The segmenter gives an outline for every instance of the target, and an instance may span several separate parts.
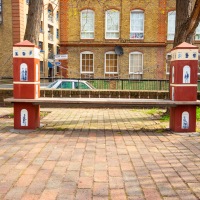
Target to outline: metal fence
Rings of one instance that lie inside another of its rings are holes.
[[[87,81],[95,87],[96,89],[101,90],[125,90],[150,91],[154,90],[155,91],[168,91],[169,89],[169,80],[148,80],[144,79],[140,80],[132,79],[77,79],[79,80],[83,80]],[[0,88],[8,88],[12,87],[13,79],[11,78],[0,78]],[[51,83],[49,82],[50,78],[49,77],[47,78],[41,78],[40,82],[41,84],[41,86],[46,86]],[[200,80],[198,80],[198,91],[200,91]],[[55,78],[52,80],[56,80]]]

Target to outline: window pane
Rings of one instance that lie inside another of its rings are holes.
[[[85,72],[89,73],[93,73],[93,54],[91,53],[82,53],[82,62],[81,71],[85,73]]]
[[[117,56],[117,55],[113,53],[114,54],[110,53],[107,53],[106,56],[106,64],[105,71],[108,75],[109,73],[112,74],[117,74],[118,72]]]
[[[87,38],[89,39],[94,38],[94,12],[90,10],[85,10],[81,12],[81,38],[83,39]]]
[[[168,32],[167,39],[169,40],[173,40],[174,38],[175,31],[175,27],[176,13],[175,11],[172,11],[168,13]]]
[[[106,37],[107,39],[112,38],[110,39],[115,39],[119,38],[119,11],[114,10],[110,10],[106,12]]]
[[[142,67],[143,63],[142,65],[143,61],[143,57],[142,54],[138,52],[138,54],[136,51],[135,53],[131,53],[130,56],[129,61],[130,59],[129,67],[130,79],[131,77],[134,78],[138,78],[136,77],[140,78],[140,76],[130,76],[133,74],[142,74],[143,72],[143,65]]]
[[[144,15],[143,11],[132,11],[131,13],[130,32],[130,38],[135,39],[143,39],[144,37]]]

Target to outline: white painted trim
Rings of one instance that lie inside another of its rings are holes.
[[[16,81],[17,82],[13,82],[13,84],[40,84],[40,82],[26,82],[28,81],[24,82],[20,82]]]
[[[197,84],[170,84],[170,86],[183,87],[197,87]]]

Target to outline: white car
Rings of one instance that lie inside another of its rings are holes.
[[[58,89],[94,89],[96,88],[91,85],[91,84],[86,81],[82,80],[72,80],[65,79],[61,79],[57,80],[51,83],[47,86],[47,88]]]

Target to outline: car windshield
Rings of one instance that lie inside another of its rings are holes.
[[[96,89],[91,83],[87,82],[87,86],[88,84],[90,88],[91,86],[91,89]]]
[[[72,89],[72,82],[70,81],[64,81],[66,82],[61,82],[57,88],[66,89]]]
[[[54,81],[56,82],[53,82],[47,86],[47,88],[51,88],[59,81]]]
[[[74,82],[75,89],[90,89],[85,83],[79,82]]]

